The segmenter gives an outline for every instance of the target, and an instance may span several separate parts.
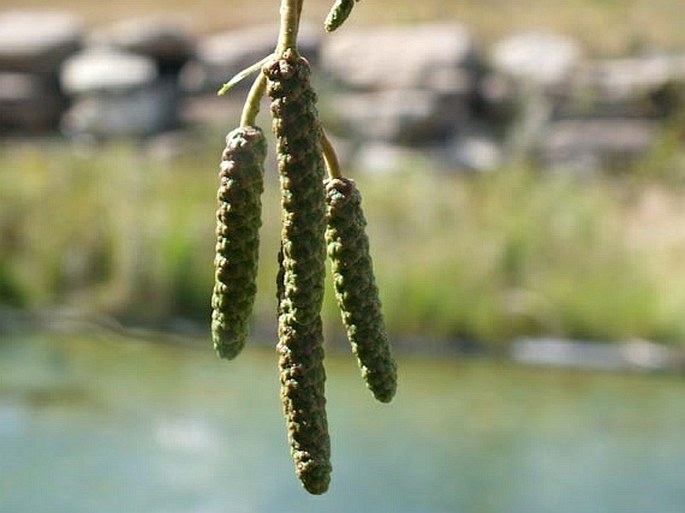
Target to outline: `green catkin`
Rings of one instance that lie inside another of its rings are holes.
[[[327,221],[326,239],[328,255],[331,261],[336,297],[349,340],[362,372],[363,377],[375,398],[382,402],[389,402],[395,394],[397,377],[396,364],[392,357],[382,314],[378,290],[375,282],[368,238],[365,231],[366,222],[361,206],[361,195],[354,181],[346,178],[326,179]]]
[[[261,194],[263,190],[263,166],[267,151],[266,139],[261,129],[251,126],[237,128],[228,134],[220,168],[220,183],[217,195],[217,214],[215,268],[215,283],[211,300],[212,314],[211,330],[214,347],[220,357],[230,359],[236,357],[244,347],[248,330],[248,323],[253,307],[256,291],[256,278],[258,261],[259,229],[261,225]]]
[[[288,420],[288,437],[297,474],[309,492],[315,494],[321,494],[327,491],[330,480],[331,467],[330,462],[330,445],[323,392],[325,384],[325,374],[319,368],[324,357],[322,344],[323,340],[320,317],[315,324],[308,329],[303,326],[279,323],[279,342],[278,347],[280,372],[281,394],[285,413]],[[281,247],[278,256],[279,268],[276,281],[279,320],[283,311],[281,306],[285,291],[284,286],[285,269],[283,265],[283,251]]]
[[[274,133],[277,140],[278,165],[281,187],[282,227],[281,240],[281,262],[277,288],[279,297],[278,344],[281,392],[291,451],[298,477],[307,491],[313,494],[322,494],[328,489],[331,471],[330,456],[330,439],[328,433],[324,391],[325,379],[322,325],[320,315],[323,299],[325,275],[325,194],[323,186],[324,164],[319,139],[321,130],[316,109],[316,96],[310,85],[310,67],[293,49],[287,49],[264,66],[263,71],[267,78],[267,92],[270,98]]]
[[[336,0],[325,20],[324,27],[327,32],[332,32],[339,28],[346,21],[353,9],[356,0]]]

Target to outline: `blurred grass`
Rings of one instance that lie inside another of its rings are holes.
[[[477,341],[499,345],[522,335],[553,335],[619,341],[636,336],[681,345],[685,334],[685,198],[683,152],[665,150],[672,144],[670,132],[632,174],[583,180],[560,174],[546,174],[527,169],[508,169],[486,174],[439,176],[419,171],[377,178],[355,172],[363,194],[375,264],[389,329],[395,336]],[[164,326],[177,317],[207,323],[212,276],[216,174],[223,136],[215,132],[199,136],[196,149],[164,161],[125,144],[113,144],[89,151],[60,144],[5,144],[0,149],[0,303],[28,308],[68,305],[85,312],[108,313],[129,324]],[[274,169],[268,170],[256,320],[261,325],[273,324],[275,263],[279,229],[278,191]],[[329,293],[325,308],[330,333],[340,333],[338,314]]]
[[[594,54],[621,54],[632,50],[658,48],[666,50],[685,48],[685,32],[682,28],[682,0],[423,0],[419,2],[408,0],[394,0],[390,9],[383,0],[364,0],[354,11],[348,26],[357,26],[378,23],[411,23],[449,20],[463,23],[473,29],[479,40],[491,42],[517,30],[544,29],[558,31],[578,39]],[[190,7],[184,0],[119,0],[105,4],[84,0],[3,0],[2,9],[19,8],[67,8],[79,14],[91,25],[143,14],[163,12],[182,13],[188,17],[198,31],[205,32],[248,25],[252,23],[277,22],[279,0],[251,0],[248,8],[239,0],[195,0]],[[305,21],[321,24],[333,0],[308,0],[305,5],[304,15]]]

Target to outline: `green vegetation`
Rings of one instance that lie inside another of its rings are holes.
[[[372,251],[389,331],[394,336],[476,340],[501,344],[516,336],[545,334],[610,340],[639,337],[680,344],[685,336],[685,205],[682,184],[685,166],[669,135],[632,173],[586,180],[516,168],[483,175],[432,176],[415,170],[383,179],[352,172],[363,189]],[[132,147],[111,144],[90,153],[58,144],[6,145],[0,149],[0,303],[32,308],[66,305],[88,312],[108,313],[128,323],[162,326],[176,316],[208,324],[213,280],[214,214],[219,156],[223,135],[216,133],[199,136],[198,148],[164,162]],[[267,170],[255,317],[259,324],[274,325],[276,260],[280,227],[277,181],[272,164]],[[343,332],[328,275],[325,321],[329,334]]]

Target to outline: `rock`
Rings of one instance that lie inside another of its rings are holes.
[[[590,61],[581,67],[573,84],[575,100],[568,110],[577,113],[591,113],[595,116],[660,116],[667,115],[678,106],[673,105],[678,99],[673,97],[672,93],[685,89],[685,55],[657,55],[651,56]]]
[[[75,101],[64,117],[61,128],[70,136],[92,136],[96,137],[139,136],[152,134],[168,129],[176,124],[180,105],[179,93],[175,76],[159,77],[154,61],[148,57],[106,50],[96,50],[74,56],[65,63],[61,77],[64,89],[75,96]]]
[[[513,341],[511,347],[511,356],[513,360],[519,363],[558,367],[573,367],[589,369],[612,371],[624,368],[625,364],[618,344],[596,343],[562,339],[549,338],[531,339],[526,338]]]
[[[580,63],[582,55],[580,45],[574,40],[557,34],[542,32],[523,32],[509,37],[497,43],[491,53],[490,60],[494,69],[521,82],[532,84],[546,88],[563,87]]]
[[[490,171],[495,169],[502,165],[503,161],[503,151],[502,146],[493,135],[485,133],[467,133],[457,137],[447,149],[447,161],[451,167],[456,167],[462,170],[469,171]]]
[[[643,155],[655,140],[659,132],[659,125],[656,121],[635,119],[589,119],[587,120],[569,120],[553,122],[547,128],[540,144],[539,153],[544,164],[548,167],[570,169],[582,172],[595,172],[607,166],[612,167]]]
[[[101,92],[120,92],[137,89],[150,85],[157,79],[158,75],[155,62],[147,57],[105,49],[87,51],[73,56],[64,64],[60,78],[64,90],[71,94],[78,95]]]
[[[191,92],[214,92],[237,73],[261,60],[274,52],[279,30],[275,25],[262,25],[240,30],[232,30],[210,36],[198,42],[195,60],[189,63],[183,71],[183,88]],[[298,40],[300,51],[314,65],[318,56],[320,36],[321,31],[303,23],[300,29]],[[248,78],[236,87],[247,89],[253,81]]]
[[[5,131],[37,132],[57,128],[60,117],[66,106],[66,99],[60,94],[55,81],[41,74],[35,74],[15,72],[0,72],[0,130]]]
[[[195,42],[190,33],[190,29],[187,18],[169,15],[157,15],[126,20],[104,27],[98,28],[89,35],[87,42],[90,47],[108,47],[127,52],[143,55],[152,58],[157,64],[161,74],[171,74],[178,73],[184,64],[195,54]]]
[[[657,371],[671,371],[678,370],[680,363],[678,354],[667,347],[643,340],[635,340],[622,343],[612,343],[594,342],[551,338],[523,338],[514,341],[511,346],[511,356],[513,360],[520,363],[556,367],[568,367],[608,371],[627,370],[644,372]]]
[[[553,122],[555,110],[555,104],[552,98],[536,87],[531,87],[519,92],[515,113],[510,122],[506,127],[505,145],[507,161],[515,165],[523,165],[535,151],[540,141],[548,132],[549,124]]]
[[[468,106],[463,102],[447,100],[437,93],[424,90],[388,90],[375,92],[339,94],[328,106],[333,112],[333,116],[340,120],[353,134],[365,140],[410,144],[419,144],[448,138],[459,126],[464,124],[468,118]]]
[[[97,92],[78,97],[62,119],[62,129],[66,135],[78,138],[106,138],[128,136],[144,136],[156,134],[174,126],[177,119],[177,106],[178,101],[176,83],[167,78],[139,88],[126,91]]]
[[[440,92],[470,91],[474,87],[473,76],[466,71],[473,71],[477,66],[474,41],[469,30],[459,24],[431,24],[409,27],[378,27],[371,29],[358,29],[341,31],[325,39],[322,45],[321,58],[321,67],[344,87],[365,91],[372,91],[384,89],[428,89]]]
[[[519,93],[515,84],[511,78],[495,72],[487,72],[478,80],[475,97],[473,103],[474,113],[478,118],[491,123],[501,128],[510,124],[513,120],[520,102]]]
[[[54,10],[42,10],[28,11],[10,11],[0,15],[0,70],[11,71],[41,73],[56,73],[64,60],[70,55],[79,49],[83,33],[80,21],[70,13]]]
[[[672,349],[646,340],[637,339],[625,343],[621,345],[621,353],[627,365],[635,369],[647,371],[670,369],[675,368],[678,364],[678,357]]]

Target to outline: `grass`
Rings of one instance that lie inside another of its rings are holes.
[[[392,1],[393,8],[385,8],[383,0],[365,0],[356,7],[349,25],[358,26],[379,23],[410,23],[455,20],[473,29],[478,39],[490,43],[516,30],[543,29],[558,31],[578,39],[594,54],[622,54],[629,50],[658,48],[672,50],[685,48],[685,33],[682,29],[682,21],[677,14],[683,9],[681,0],[455,0]],[[180,0],[120,0],[105,4],[82,0],[62,0],[55,2],[44,0],[3,0],[3,9],[18,8],[67,8],[81,15],[89,25],[112,21],[142,14],[165,12],[180,13],[188,17],[199,32],[208,32],[260,22],[276,22],[278,11],[278,0],[251,0],[249,9],[239,0],[195,0],[190,8],[187,2]],[[333,0],[309,0],[305,3],[304,20],[321,24]]]
[[[552,335],[611,340],[639,337],[679,340],[683,332],[677,309],[684,306],[676,291],[669,294],[678,308],[666,315],[664,301],[648,263],[654,257],[646,246],[629,246],[629,227],[625,222],[631,209],[611,182],[581,183],[561,177],[541,177],[530,171],[508,170],[484,177],[456,179],[447,185],[440,179],[413,178],[414,183],[401,190],[404,196],[397,204],[414,205],[412,209],[395,213],[404,232],[395,234],[402,245],[392,252],[403,257],[379,268],[381,282],[387,284],[386,304],[390,324],[403,332],[420,333],[428,328],[441,336],[502,342],[521,335]],[[389,220],[377,211],[381,232]],[[671,271],[667,279],[676,278]]]
[[[638,337],[682,345],[685,334],[685,268],[681,263],[685,250],[685,192],[674,170],[669,181],[660,171],[667,168],[685,170],[679,153],[669,157],[658,147],[631,175],[582,181],[558,174],[546,175],[528,169],[509,169],[482,175],[435,176],[418,172],[375,178],[355,172],[363,194],[376,269],[389,328],[393,335],[411,339],[468,340],[500,345],[523,335],[555,335],[598,340],[621,340]],[[185,318],[207,324],[209,295],[211,291],[216,170],[223,136],[213,133],[201,135],[192,151],[168,160],[155,159],[128,145],[108,145],[94,153],[50,143],[40,145],[4,145],[0,150],[0,302],[27,308],[67,305],[86,312],[106,313],[130,324],[164,326],[174,319]],[[272,168],[267,179],[259,283],[255,322],[263,326],[273,325],[275,264],[279,225],[277,181]],[[330,293],[324,306],[329,333],[341,334],[336,307]],[[655,169],[656,178],[645,168]]]

